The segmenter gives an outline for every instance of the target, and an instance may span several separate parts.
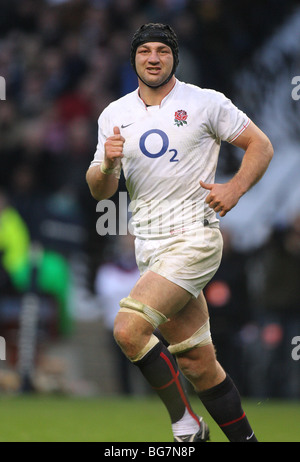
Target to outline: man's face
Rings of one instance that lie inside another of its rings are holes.
[[[144,82],[152,86],[157,86],[164,82],[168,78],[172,71],[174,62],[173,55],[171,48],[165,44],[160,42],[147,42],[137,48],[136,55],[136,62],[135,60],[137,74],[139,75]]]

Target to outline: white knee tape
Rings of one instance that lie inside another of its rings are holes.
[[[212,343],[209,319],[201,328],[200,328],[189,338],[179,343],[169,346],[168,349],[170,353],[175,355],[178,354],[183,353],[197,347],[204,346]]]
[[[159,344],[159,339],[154,335],[152,334],[150,338],[148,343],[145,346],[134,358],[130,358],[130,361],[134,363],[142,359],[158,342]]]
[[[119,312],[130,312],[134,311],[145,319],[150,323],[151,323],[155,330],[159,325],[169,320],[163,314],[153,308],[138,301],[130,297],[126,297],[128,298],[123,298],[120,302],[120,308]]]

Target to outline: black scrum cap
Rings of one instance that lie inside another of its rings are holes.
[[[133,36],[131,44],[130,60],[134,70],[136,71],[135,62],[136,51],[138,47],[145,43],[150,42],[160,42],[165,44],[171,48],[173,54],[174,62],[172,72],[168,81],[175,72],[179,62],[179,58],[178,43],[177,37],[173,29],[168,25],[157,23],[150,23],[143,25],[137,30]]]

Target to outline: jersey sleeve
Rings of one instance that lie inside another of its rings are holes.
[[[109,118],[107,113],[104,109],[98,120],[98,140],[95,155],[94,153],[94,158],[91,163],[89,167],[93,166],[98,165],[100,166],[104,159],[104,154],[105,150],[104,145],[108,137],[112,135],[112,131],[110,127]],[[121,163],[114,169],[114,174],[118,180],[120,178],[121,168]]]
[[[245,130],[250,123],[250,120],[248,116],[234,105],[231,100],[226,97],[221,93],[216,92],[214,103],[211,107],[210,116],[210,130],[217,139],[231,143]]]

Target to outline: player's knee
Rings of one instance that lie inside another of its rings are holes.
[[[179,366],[183,374],[187,379],[193,383],[196,379],[198,381],[203,379],[207,376],[209,372],[210,366],[196,356],[194,356],[192,351],[189,352],[177,358],[178,366]],[[196,353],[196,351],[193,352]]]
[[[208,382],[213,381],[216,375],[218,370],[217,365],[217,360],[215,355],[215,351],[212,344],[206,347],[196,348],[184,353],[181,355],[177,356],[178,365],[180,368],[183,374],[191,383],[196,384],[201,384],[201,382]]]
[[[124,353],[129,359],[133,358],[137,355],[141,348],[144,344],[146,339],[152,334],[152,330],[150,326],[147,326],[145,322],[143,323],[141,319],[135,316],[128,314],[122,313],[122,315],[118,314],[116,317],[114,325],[114,337],[117,343]]]
[[[128,324],[128,323],[124,322],[124,319],[122,320],[121,321],[117,315],[114,325],[114,330],[113,332],[115,340],[120,347],[124,352],[126,352],[134,347],[134,338],[132,335],[132,330]]]
[[[134,360],[134,358],[140,357],[141,352],[143,353],[145,346],[150,342],[149,346],[151,346],[153,342],[149,341],[154,329],[167,320],[167,318],[161,313],[155,309],[139,301],[129,297],[120,300],[120,309],[115,319],[114,332],[115,340],[129,359]]]
[[[116,319],[114,324],[114,328],[113,332],[114,338],[117,343],[120,347],[129,343],[129,332],[127,328],[123,325],[117,322],[117,319]]]
[[[211,337],[209,319],[188,338],[176,344],[172,344],[168,347],[169,351],[177,357],[179,366],[186,378],[192,382],[199,381],[208,376],[214,365],[216,359]]]

